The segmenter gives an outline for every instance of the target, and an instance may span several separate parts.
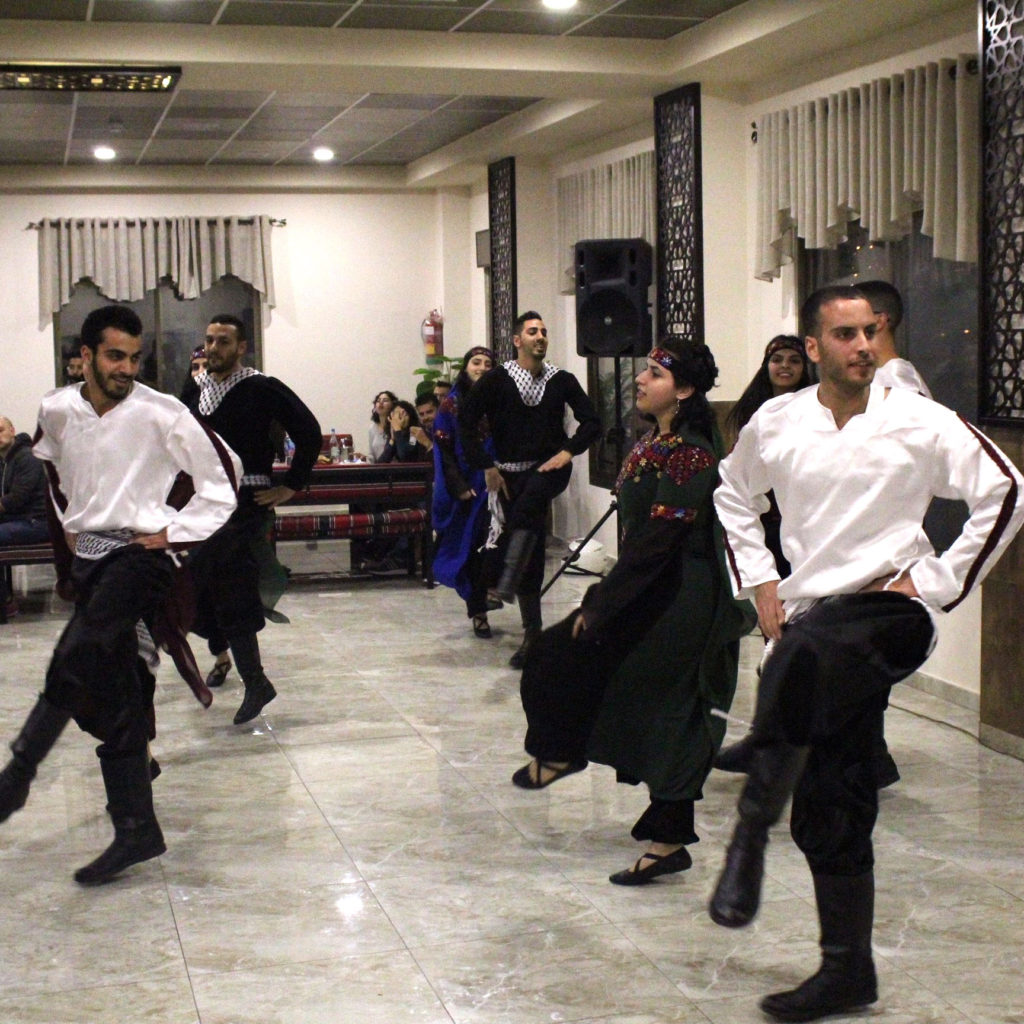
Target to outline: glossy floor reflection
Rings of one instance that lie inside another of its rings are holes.
[[[677,1024],[761,1022],[756,1000],[766,992],[798,982],[817,965],[816,932],[808,872],[783,827],[772,835],[764,909],[753,927],[738,933],[716,928],[704,911],[732,818],[740,777],[713,774],[699,810],[693,869],[640,889],[614,888],[605,878],[638,855],[627,829],[646,803],[644,792],[615,784],[611,770],[597,765],[538,794],[516,790],[508,777],[524,761],[517,675],[504,665],[519,639],[515,610],[493,613],[494,640],[475,640],[454,594],[403,580],[293,588],[281,603],[292,625],[270,625],[264,635],[265,664],[281,695],[255,724],[230,725],[241,694],[235,673],[205,712],[167,665],[159,673],[157,754],[164,768],[154,793],[169,852],[100,889],[82,890],[71,873],[106,845],[111,834],[92,742],[72,726],[43,766],[26,807],[0,828],[0,1020],[8,1024],[542,1024]],[[878,837],[878,917],[875,940],[882,999],[869,1016],[898,1024],[1020,1024],[1024,1019],[1024,862],[1021,849],[1024,764],[980,747],[971,735],[976,716],[904,686],[895,690],[886,731],[904,779],[884,795]],[[24,614],[0,629],[0,738],[10,741],[33,701],[66,611],[53,605],[44,580],[23,599]],[[586,580],[565,576],[544,602],[547,621],[554,622],[582,593]],[[737,716],[748,718],[758,640],[746,641]]]

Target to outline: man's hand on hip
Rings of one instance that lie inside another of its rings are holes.
[[[755,602],[760,629],[766,638],[772,640],[779,640],[782,635],[782,628],[785,621],[783,603],[777,596],[779,580],[772,580],[755,586]]]
[[[572,462],[573,457],[571,452],[563,449],[539,466],[537,472],[547,472],[560,469]]]

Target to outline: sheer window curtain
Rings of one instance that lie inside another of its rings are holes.
[[[980,166],[979,81],[975,56],[963,54],[765,115],[757,123],[758,196],[756,277],[765,281],[779,276],[782,265],[792,262],[798,235],[808,248],[831,248],[844,239],[847,221],[859,219],[873,241],[897,240],[909,233],[912,213],[923,211],[923,232],[933,238],[935,258],[977,262],[978,200]]]
[[[654,245],[656,217],[656,197],[654,153],[650,151],[558,179],[557,211],[559,252],[567,261],[569,280],[566,287],[574,291],[574,245],[581,240],[612,238],[642,238]]]
[[[39,236],[40,327],[69,300],[76,282],[88,277],[102,294],[116,301],[136,301],[167,277],[183,299],[194,299],[227,273],[240,278],[260,292],[267,307],[275,306],[271,251],[272,220],[267,216],[247,217],[145,218],[127,219],[49,219],[38,224]]]

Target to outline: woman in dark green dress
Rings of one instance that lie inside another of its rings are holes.
[[[735,690],[739,640],[756,621],[749,604],[732,599],[725,569],[721,533],[711,502],[722,445],[706,395],[718,374],[710,349],[683,339],[671,339],[654,348],[637,380],[637,410],[656,423],[627,456],[616,487],[625,534],[616,565],[565,621],[545,631],[532,650],[522,675],[521,693],[528,724],[525,747],[533,759],[512,777],[521,788],[539,789],[596,761],[615,767],[620,781],[649,786],[650,805],[631,830],[634,837],[651,845],[632,867],[610,876],[614,884],[641,885],[662,874],[685,870],[693,863],[685,846],[697,842],[693,810],[726,726],[713,710],[728,711]]]

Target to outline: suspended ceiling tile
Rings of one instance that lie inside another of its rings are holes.
[[[7,19],[19,19],[85,21],[89,6],[89,0],[63,0],[63,2],[45,2],[45,0],[4,0],[0,5],[0,17]]]
[[[199,165],[207,163],[224,143],[218,140],[167,139],[154,139],[146,148],[139,162],[143,165],[163,165],[176,164]]]
[[[678,18],[602,16],[588,22],[570,34],[574,36],[585,37],[660,40],[668,39],[699,22],[686,22]]]
[[[587,16],[579,14],[574,10],[569,12],[539,11],[495,10],[489,8],[474,15],[457,30],[461,32],[473,32],[530,35],[561,35],[584,22]]]
[[[138,0],[95,0],[91,20],[97,22],[158,22],[196,24],[212,24],[221,6],[221,0]]]
[[[434,31],[448,31],[472,14],[475,8],[444,5],[429,6],[424,4],[388,5],[364,3],[351,11],[340,24],[342,28],[387,29]]]
[[[3,148],[3,164],[29,164],[58,165],[63,163],[65,147],[64,140],[39,140],[17,139],[8,144],[4,139]]]
[[[299,27],[331,27],[353,7],[350,3],[317,2],[298,0],[286,3],[279,0],[231,0],[217,21],[218,25],[269,25]]]
[[[271,164],[289,155],[295,147],[294,142],[254,141],[233,141],[221,150],[213,161],[214,165],[225,164],[243,164],[247,163],[266,164]]]

